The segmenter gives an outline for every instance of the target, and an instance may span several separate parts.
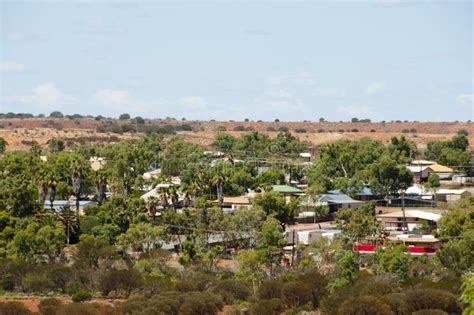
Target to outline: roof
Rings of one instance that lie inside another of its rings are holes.
[[[433,172],[438,173],[452,173],[453,171],[453,169],[449,167],[435,163],[435,164],[430,165],[428,168],[432,170]]]
[[[415,184],[415,185],[408,187],[405,192],[406,195],[432,195],[433,193],[427,189],[422,185],[418,184]]]
[[[286,185],[273,185],[272,188],[272,190],[280,193],[302,193],[303,191],[295,187],[290,186]]]
[[[361,188],[356,192],[357,197],[358,196],[373,196],[373,194],[370,188],[365,186]],[[334,190],[328,191],[328,194],[344,194],[340,189],[336,189]],[[351,190],[351,188],[348,189]]]
[[[249,205],[250,203],[250,201],[248,197],[246,196],[238,196],[234,197],[224,197],[223,203],[226,204],[234,204]],[[218,203],[218,200],[214,200],[213,203]]]
[[[430,212],[418,210],[406,210],[405,213],[405,217],[408,218],[418,218],[426,220],[433,221],[437,222],[442,216],[441,215]],[[396,211],[394,212],[376,215],[377,218],[402,218],[403,216],[403,211]]]
[[[311,153],[307,152],[302,152],[304,153],[300,153],[299,156],[305,158],[311,158]]]
[[[465,193],[471,193],[464,189],[439,189],[435,192],[438,194],[449,195],[461,195]]]
[[[435,161],[423,160],[414,160],[410,163],[413,165],[431,165],[436,163]]]
[[[413,173],[416,173],[421,172],[427,169],[430,166],[422,165],[408,165],[407,168],[409,170]]]
[[[55,200],[53,203],[53,209],[58,210],[62,207],[66,206],[70,206],[71,208],[75,208],[76,206],[76,201],[74,200]],[[79,203],[79,208],[83,208],[88,205],[97,205],[97,202],[93,201],[85,200],[80,200]],[[49,200],[46,200],[44,204],[45,209],[51,209],[50,205],[51,205]]]
[[[345,194],[334,194],[328,193],[330,194],[326,194],[322,195],[319,199],[319,202],[322,203],[326,202],[328,203],[347,204],[362,203],[362,201],[355,200]]]

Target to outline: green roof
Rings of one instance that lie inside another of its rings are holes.
[[[272,188],[272,190],[280,193],[302,193],[303,191],[295,187],[290,186],[286,185],[273,185]]]

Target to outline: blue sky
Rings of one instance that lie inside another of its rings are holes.
[[[242,120],[246,118],[257,120],[316,120],[320,117],[335,121],[356,117],[377,120],[461,121],[474,120],[473,71],[473,2],[379,0],[381,1],[249,2],[242,1],[208,2],[158,2],[154,1],[138,2],[1,2],[0,91],[0,112],[15,112],[48,113],[58,110],[68,113],[116,116],[123,112],[153,118],[175,117],[193,119]]]

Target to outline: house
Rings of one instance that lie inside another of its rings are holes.
[[[429,230],[436,229],[438,220],[443,216],[436,213],[426,211],[418,210],[405,210],[405,218],[407,223],[408,231],[413,231],[418,228],[422,227],[422,224],[426,224]],[[385,230],[390,231],[402,231],[404,224],[404,219],[403,211],[395,211],[390,213],[378,214],[376,215],[376,219],[384,226]]]
[[[331,213],[337,211],[337,209],[343,208],[356,209],[360,207],[365,202],[361,201],[352,199],[351,197],[345,194],[341,193],[328,193],[324,194],[319,198],[318,203],[322,205],[328,205],[329,209]]]
[[[306,230],[302,230],[298,231],[294,229],[289,230],[285,230],[284,237],[288,245],[289,244],[293,244],[308,245],[317,240],[323,238],[334,239],[336,236],[341,234],[341,230],[333,229],[326,229]]]
[[[76,200],[72,199],[73,200],[55,200],[52,205],[52,209],[51,206],[50,200],[46,200],[44,205],[44,209],[51,210],[58,212],[63,208],[66,207],[70,207],[71,210],[76,210]],[[98,203],[94,201],[84,200],[80,200],[79,203],[79,213],[83,215],[83,209],[87,206],[94,206],[98,204]]]
[[[440,179],[447,179],[451,178],[454,172],[454,171],[452,168],[435,163],[436,164],[429,165],[427,171],[429,175],[428,176],[433,173],[438,175]]]
[[[245,207],[247,208],[251,206],[251,203],[249,197],[245,196],[228,197],[224,196],[223,200],[222,209],[225,212],[232,212],[236,211],[239,207]],[[212,202],[214,206],[219,206],[219,200],[215,200]]]
[[[364,186],[356,191],[354,195],[356,200],[365,201],[376,199],[378,197],[374,194],[373,194],[370,188],[366,186]],[[333,194],[343,194],[343,192],[339,189],[334,190],[328,191],[328,193]],[[348,189],[351,193],[356,188],[350,188]]]
[[[148,172],[146,172],[142,175],[143,179],[148,180],[150,180],[155,179],[159,177],[161,173],[161,169],[156,169]]]
[[[414,175],[414,181],[419,182],[425,180],[433,173],[438,175],[442,179],[446,179],[450,178],[453,174],[454,170],[451,168],[437,163],[433,161],[421,160],[414,160],[411,164],[407,166],[407,169],[411,171]]]
[[[395,236],[386,238],[384,243],[388,241],[407,246],[406,253],[415,256],[426,255],[430,256],[434,255],[439,248],[441,244],[440,240],[431,235],[402,234]],[[372,244],[362,244],[358,243],[353,245],[353,249],[358,252],[362,254],[374,254],[379,246]]]
[[[437,201],[445,202],[450,203],[454,203],[459,200],[471,196],[471,192],[468,191],[464,189],[438,189],[436,192],[435,197]]]
[[[304,192],[300,189],[292,186],[286,185],[273,185],[272,187],[272,191],[279,192],[277,193],[282,194],[285,198],[288,203],[292,198],[303,194]]]

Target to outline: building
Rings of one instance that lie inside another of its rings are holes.
[[[233,212],[237,210],[238,208],[243,207],[247,208],[251,206],[251,203],[249,197],[245,196],[227,197],[224,196],[222,207],[223,212]],[[215,207],[219,206],[219,201],[214,199],[213,204]]]
[[[292,186],[286,185],[273,185],[272,187],[272,191],[278,192],[278,193],[283,195],[285,197],[286,201],[287,202],[288,202],[294,197],[302,195],[304,192],[300,189]]]
[[[76,200],[72,199],[74,200],[55,200],[52,205],[52,209],[51,206],[50,200],[46,200],[44,205],[44,209],[51,210],[58,212],[63,208],[68,207],[72,210],[76,210]],[[84,200],[80,200],[79,203],[79,213],[83,215],[83,211],[86,206],[94,206],[98,204],[98,203],[94,201]]]
[[[411,164],[406,167],[414,174],[414,182],[420,182],[426,180],[432,173],[436,174],[442,179],[447,179],[451,178],[454,172],[452,168],[439,164],[433,161],[421,160],[414,160]]]
[[[414,256],[426,255],[430,256],[434,255],[439,248],[441,243],[442,242],[431,235],[425,235],[404,234],[386,238],[384,242],[389,241],[399,244],[407,246],[407,253]],[[353,247],[354,250],[362,254],[374,254],[379,246],[372,244],[354,244]]]
[[[365,202],[353,199],[349,196],[345,194],[341,193],[328,193],[324,194],[319,198],[318,203],[322,205],[328,205],[330,212],[335,212],[341,208],[358,209]]]
[[[450,203],[454,203],[461,199],[471,196],[471,192],[468,191],[464,189],[438,189],[435,194],[435,197],[437,201],[445,202]]]
[[[405,210],[405,218],[407,223],[408,231],[412,231],[425,225],[431,230],[436,229],[438,220],[443,216],[432,212],[417,210]],[[404,226],[404,218],[403,211],[395,211],[390,213],[378,214],[376,215],[376,219],[384,226],[385,230],[390,231],[401,231]]]

